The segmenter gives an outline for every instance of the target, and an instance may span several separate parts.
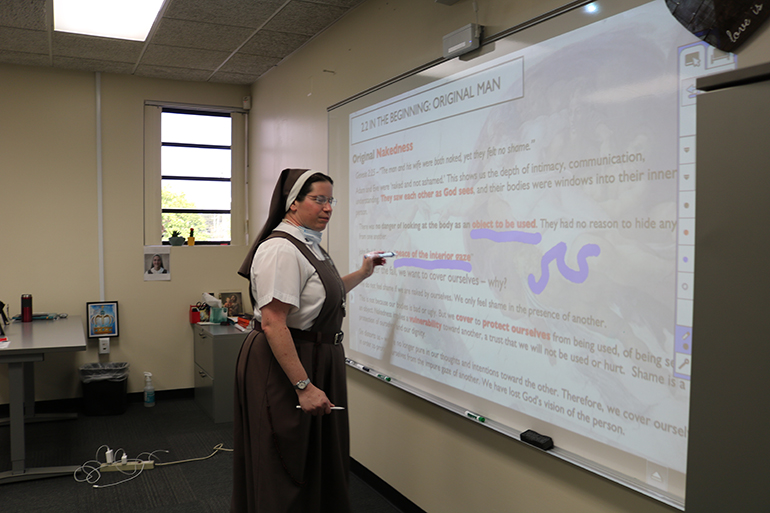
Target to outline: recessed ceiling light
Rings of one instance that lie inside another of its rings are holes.
[[[595,3],[591,3],[585,6],[585,11],[592,14],[598,12],[599,8],[597,4]]]
[[[163,0],[54,0],[54,30],[57,31],[103,37],[142,41],[146,39],[153,24],[163,4]]]

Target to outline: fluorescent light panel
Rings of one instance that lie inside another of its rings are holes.
[[[64,32],[103,37],[141,41],[145,41],[163,4],[163,0],[54,0],[54,30]]]

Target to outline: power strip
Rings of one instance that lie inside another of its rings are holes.
[[[149,460],[147,461],[131,461],[124,463],[120,462],[120,461],[112,463],[102,463],[99,469],[100,472],[119,471],[150,470],[154,468],[154,461]]]

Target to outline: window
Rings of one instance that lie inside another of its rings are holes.
[[[231,118],[229,114],[196,113],[164,108],[161,115],[161,194],[162,234],[164,242],[174,230],[178,230],[185,238],[193,228],[197,244],[221,244],[230,242],[231,194]]]
[[[148,104],[145,108],[145,245],[166,244],[173,231],[178,231],[185,239],[193,229],[197,245],[221,245],[244,243],[245,181],[245,114],[215,107],[210,109]]]

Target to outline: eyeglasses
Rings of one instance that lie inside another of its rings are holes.
[[[320,205],[324,205],[327,203],[332,207],[336,205],[337,201],[334,197],[328,197],[320,195],[316,196],[312,196],[308,195],[307,198],[308,198]]]

